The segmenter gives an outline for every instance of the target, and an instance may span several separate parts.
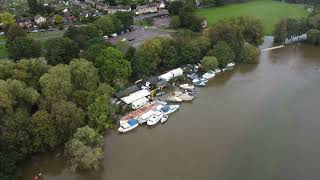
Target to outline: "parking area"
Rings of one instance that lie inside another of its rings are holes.
[[[145,41],[152,38],[160,36],[161,37],[170,37],[171,33],[169,32],[161,31],[154,29],[147,28],[147,29],[143,27],[137,27],[132,31],[124,34],[113,38],[109,38],[111,39],[107,40],[113,44],[118,43],[116,42],[120,41],[125,38],[126,40],[131,46],[136,47],[137,47]]]

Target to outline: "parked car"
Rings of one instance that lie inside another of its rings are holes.
[[[0,35],[4,35],[5,33],[4,32],[0,32]]]
[[[128,40],[126,38],[122,38],[121,41],[124,42]]]
[[[134,39],[135,38],[132,38],[128,39],[128,41],[133,41]]]
[[[111,35],[113,37],[117,37],[118,35],[119,34],[115,33]]]
[[[105,36],[102,37],[106,40],[108,40],[109,37],[105,35]]]

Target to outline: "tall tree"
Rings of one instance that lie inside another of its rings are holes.
[[[14,16],[8,12],[4,12],[0,14],[0,22],[3,23],[4,26],[7,30],[10,26],[14,25],[15,21]]]
[[[41,53],[41,48],[39,44],[40,43],[35,42],[33,39],[24,37],[16,37],[9,45],[8,43],[8,48],[9,56],[11,59],[18,60],[24,58],[35,58],[40,57]]]
[[[66,153],[69,157],[71,170],[75,171],[78,170],[97,170],[99,167],[99,160],[103,158],[102,148],[103,144],[103,139],[101,135],[100,135],[91,128],[88,126],[84,126],[86,127],[79,128],[75,134],[74,134],[72,139],[66,143],[65,148]]]
[[[208,55],[211,56],[213,55],[214,56],[217,58],[219,65],[219,66],[223,68],[224,67],[229,63],[234,61],[235,59],[235,55],[231,47],[226,43],[222,41],[218,41],[216,45],[213,47],[213,51],[209,52]]]
[[[78,44],[72,40],[68,38],[51,38],[46,41],[44,45],[44,56],[48,61],[49,64],[54,65],[62,63],[68,64],[72,59],[73,58],[75,58],[79,56],[79,52],[80,50]]]
[[[71,80],[73,85],[73,89],[78,90],[82,90],[91,91],[96,89],[98,84],[98,72],[96,68],[94,67],[93,63],[88,61],[84,59],[74,59],[70,64]]]
[[[126,83],[128,79],[131,75],[132,71],[130,62],[124,59],[124,55],[119,51],[111,47],[107,47],[109,48],[104,49],[97,58],[96,63],[96,67],[98,67],[99,73],[100,76],[103,81],[111,84],[117,87],[121,87],[126,84]]]

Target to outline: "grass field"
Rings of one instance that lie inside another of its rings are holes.
[[[198,10],[197,14],[204,17],[208,18],[208,24],[211,25],[222,19],[230,17],[243,16],[253,16],[257,17],[261,19],[264,25],[265,29],[265,34],[269,36],[272,32],[275,23],[280,19],[284,17],[304,17],[308,15],[308,11],[306,10],[305,5],[289,4],[285,4],[280,2],[269,0],[254,0],[245,3],[228,5],[222,7],[212,8]]]
[[[40,32],[32,33],[28,33],[28,37],[30,37],[37,41],[43,42],[48,39],[51,38],[62,37],[64,32],[63,30],[54,30],[56,31]]]

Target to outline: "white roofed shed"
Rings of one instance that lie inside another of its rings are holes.
[[[127,104],[129,104],[133,103],[133,102],[138,100],[144,97],[150,96],[150,94],[149,90],[142,90],[135,92],[129,95],[130,96],[122,97],[121,100],[122,101]]]

